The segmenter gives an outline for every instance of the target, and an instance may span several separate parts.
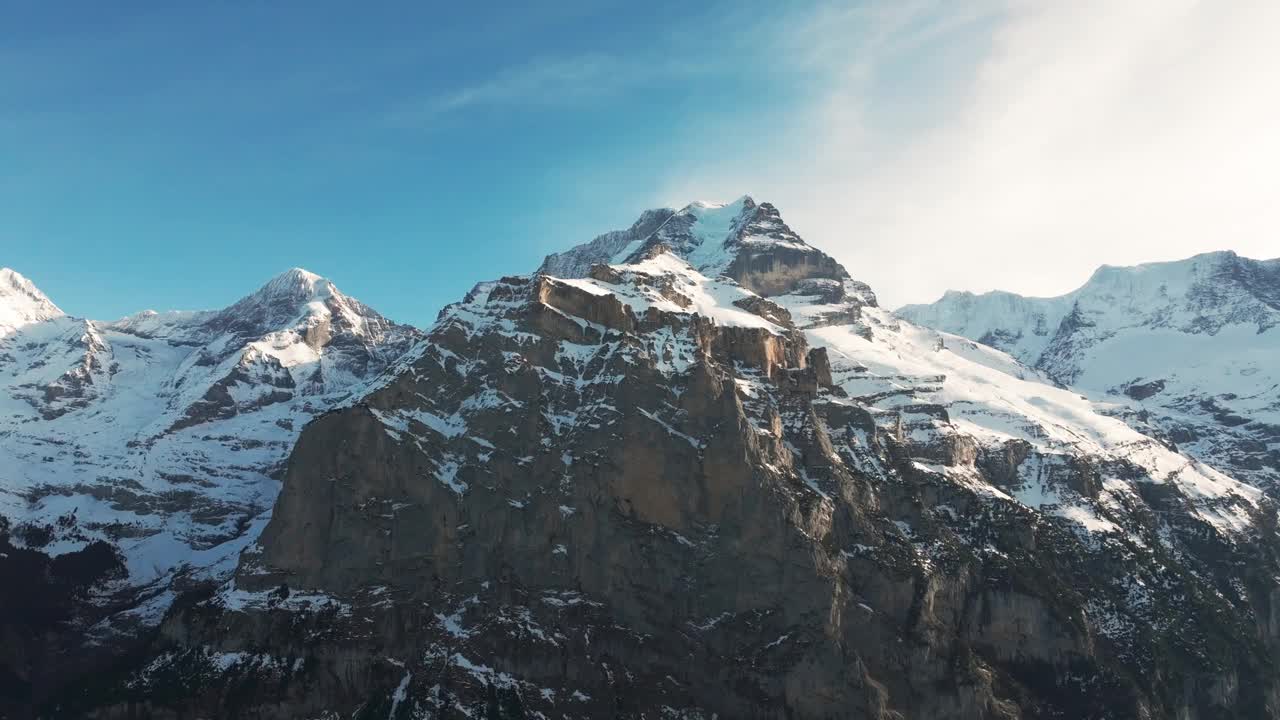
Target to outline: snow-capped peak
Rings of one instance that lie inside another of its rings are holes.
[[[274,277],[254,292],[244,297],[228,308],[217,313],[209,323],[214,326],[247,334],[261,334],[299,325],[311,324],[311,319],[338,316],[346,318],[350,324],[358,328],[361,324],[360,317],[367,309],[357,301],[342,294],[332,282],[321,276],[300,268],[293,268]]]
[[[694,201],[683,208],[680,212],[691,212],[698,213],[704,211],[724,210],[726,209],[732,211],[735,215],[740,213],[744,209],[750,209],[756,207],[757,204],[749,194],[745,194],[728,203],[717,203],[701,200]]]
[[[332,282],[321,276],[304,269],[295,267],[275,276],[254,293],[249,296],[273,301],[281,301],[304,302],[328,297],[338,292]]]
[[[649,237],[622,249],[611,259],[613,263],[631,262],[646,257],[653,246],[663,244],[701,271],[716,274],[728,267],[736,254],[732,248],[736,235],[747,226],[760,206],[749,196],[745,195],[729,203],[720,204],[698,201],[689,204],[677,211]]]
[[[39,548],[51,556],[80,550],[88,541],[101,540],[114,546],[128,576],[119,578],[121,596],[159,582],[136,600],[152,603],[117,615],[128,626],[139,612],[163,612],[174,593],[160,591],[177,576],[216,576],[227,571],[244,544],[256,537],[279,486],[273,477],[303,425],[377,377],[417,341],[418,331],[391,322],[314,273],[295,268],[276,277],[229,308],[220,310],[141,312],[110,323],[55,316],[62,313],[15,272],[0,272],[0,321],[0,483],[0,526],[57,528]],[[3,338],[14,307],[25,311],[17,318],[27,325]],[[96,618],[116,609],[91,609]]]
[[[0,336],[8,335],[18,328],[29,324],[63,316],[63,311],[59,308],[27,278],[10,268],[0,268]]]
[[[921,324],[977,339],[1006,351],[1025,362],[1035,364],[1043,354],[1048,353],[1062,323],[1079,312],[1083,321],[1112,333],[1123,328],[1147,327],[1182,333],[1215,335],[1222,327],[1239,324],[1251,325],[1259,334],[1280,323],[1280,259],[1266,261],[1243,258],[1230,251],[1216,251],[1174,261],[1147,263],[1129,267],[1105,265],[1098,268],[1083,286],[1065,295],[1048,298],[1026,297],[998,290],[980,295],[950,290],[934,304],[905,306],[896,311],[900,316]]]
[[[747,224],[752,214],[760,207],[750,195],[744,195],[728,203],[714,203],[700,200],[689,203],[678,210],[670,207],[646,210],[629,229],[610,232],[563,252],[548,255],[540,268],[540,272],[559,277],[585,277],[595,264],[623,264],[647,257],[654,245],[664,245],[698,269],[714,275],[726,267],[735,254],[729,247],[734,233]]]
[[[654,248],[662,246],[685,260],[699,272],[710,277],[727,276],[760,295],[770,296],[791,292],[800,280],[821,278],[843,281],[850,276],[835,260],[809,245],[786,225],[776,207],[766,202],[758,204],[750,195],[744,195],[729,203],[719,204],[699,201],[688,204],[678,211],[669,208],[647,211],[630,229],[606,234],[563,253],[548,255],[539,272],[559,277],[585,277],[594,264],[618,265],[639,262],[652,255]]]

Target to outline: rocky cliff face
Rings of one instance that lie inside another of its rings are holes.
[[[363,396],[309,423],[290,455],[279,502],[258,543],[246,550],[232,582],[172,608],[149,652],[48,707],[50,715],[113,717],[593,717],[1146,718],[1275,717],[1279,560],[1274,505],[1263,494],[1140,433],[999,351],[896,319],[834,261],[790,233],[772,208],[746,198],[728,206],[691,205],[621,248],[599,241],[549,260],[573,277],[536,274],[483,283],[445,312],[418,348]],[[614,263],[583,268],[581,260],[608,251]]]
[[[221,582],[234,567],[239,551],[260,533],[278,493],[284,461],[304,423],[380,373],[408,349],[420,333],[389,322],[314,274],[294,269],[224,311],[144,313],[113,323],[66,317],[31,284],[12,273],[0,275],[0,316],[13,320],[0,338],[0,574],[0,631],[5,639],[0,655],[0,713],[54,693],[60,682],[154,629],[179,592],[197,582]],[[3,290],[6,282],[21,291],[16,298]]]
[[[1196,458],[1280,496],[1280,323],[1280,260],[1258,261],[1219,251],[1180,261],[1125,268],[1103,267],[1081,288],[1060,298],[1026,298],[999,292],[979,296],[950,292],[935,304],[901,308],[898,315],[925,325],[966,336],[1005,351],[1054,378],[1111,405],[1109,410]]]

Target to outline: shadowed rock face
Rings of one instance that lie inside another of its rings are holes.
[[[289,458],[281,496],[259,542],[243,554],[233,583],[174,606],[155,644],[136,662],[70,695],[57,711],[66,716],[423,717],[1115,718],[1274,717],[1277,706],[1277,549],[1274,507],[1258,494],[1124,427],[1005,356],[897,321],[876,306],[871,291],[771,227],[774,258],[746,274],[709,278],[679,257],[699,256],[698,222],[731,227],[755,211],[742,200],[732,222],[691,212],[626,264],[586,269],[575,279],[533,275],[483,283],[444,313],[425,341],[370,393],[309,423]],[[730,244],[708,267],[732,268],[750,247]]]
[[[761,203],[742,222],[730,244],[736,244],[734,259],[725,270],[725,274],[759,295],[765,296],[780,295],[792,292],[804,281],[823,280],[843,281],[849,278],[849,272],[831,257],[808,245],[785,224],[776,208],[768,203]]]
[[[761,252],[744,251],[739,253],[725,273],[745,287],[762,296],[780,295],[792,292],[801,281],[816,279],[841,280],[848,277],[846,271],[833,259],[821,253],[788,247],[771,247]]]
[[[87,661],[96,654],[77,647],[79,638],[66,634],[66,626],[76,620],[86,599],[98,588],[125,575],[123,564],[117,552],[105,542],[93,542],[80,549],[51,557],[39,549],[48,541],[37,528],[27,528],[16,538],[7,520],[0,516],[0,637],[3,641],[0,666],[0,711],[7,716],[16,716],[37,699],[56,689],[55,679],[64,676],[71,667],[80,670],[90,666]]]

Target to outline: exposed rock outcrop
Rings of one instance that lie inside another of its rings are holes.
[[[50,714],[99,716],[392,717],[1148,718],[1273,717],[1277,713],[1278,551],[1274,505],[1261,494],[1138,433],[997,351],[899,321],[877,307],[869,290],[794,241],[776,217],[746,197],[730,209],[698,205],[672,215],[623,262],[558,279],[544,273],[483,283],[445,312],[413,355],[359,399],[309,423],[289,458],[280,500],[258,543],[243,554],[233,583],[173,608],[147,656],[75,694]],[[777,249],[768,264],[736,263],[752,247],[739,230],[762,221]],[[707,226],[726,229],[717,246]]]

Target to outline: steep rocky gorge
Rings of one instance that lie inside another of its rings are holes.
[[[244,552],[233,581],[176,603],[147,652],[46,708],[50,716],[441,717],[1273,718],[1280,707],[1276,674],[1280,561],[1274,504],[1261,493],[1142,435],[1002,353],[895,319],[833,259],[799,240],[770,205],[744,200],[646,214],[633,228],[548,259],[547,272],[483,283],[443,314],[421,344],[367,392],[307,424],[289,458],[280,499],[258,543]]]

